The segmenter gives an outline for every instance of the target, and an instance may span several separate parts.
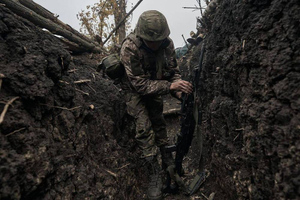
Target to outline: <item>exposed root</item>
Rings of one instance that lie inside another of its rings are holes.
[[[89,96],[89,93],[83,91],[76,88],[75,89],[75,90],[85,95]]]
[[[9,105],[11,105],[15,100],[19,98],[20,97],[15,97],[9,101],[5,106],[4,109],[1,114],[0,119],[0,123],[1,125],[4,120],[4,118],[8,109]]]
[[[92,90],[94,90],[92,91],[96,94],[97,93],[95,89],[88,84],[86,85]]]
[[[73,70],[69,70],[66,72],[71,73],[78,71],[78,69],[71,69]]]
[[[105,169],[106,172],[116,178],[117,178],[117,174],[107,169]]]
[[[127,164],[121,167],[120,167],[116,169],[118,170],[122,169],[130,165],[130,163],[127,163]]]
[[[64,83],[64,84],[68,85],[71,84],[65,81],[59,80],[60,83]]]
[[[84,79],[86,80],[82,80],[74,81],[74,84],[78,84],[82,83],[91,82],[91,80],[89,79]]]
[[[41,105],[53,108],[58,108],[59,109],[71,111],[77,109],[81,108],[81,106],[79,106],[71,108],[61,107],[57,106],[53,106],[45,104],[39,104]]]
[[[6,137],[10,136],[21,131],[27,129],[25,127],[20,129],[19,129],[12,132],[6,135]]]
[[[169,115],[179,115],[181,111],[181,109],[179,108],[173,108],[175,109],[170,109],[163,112],[163,114],[164,116]]]

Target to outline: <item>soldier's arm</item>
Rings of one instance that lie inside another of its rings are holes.
[[[140,59],[137,48],[131,41],[127,40],[122,45],[120,57],[121,61],[125,68],[125,71],[133,89],[138,93],[142,95],[151,95],[156,94],[158,95],[167,94],[171,91],[170,90],[171,83],[166,80],[150,80],[144,73]]]
[[[172,82],[171,83],[181,80],[181,76],[180,71],[178,67],[176,59],[176,55],[173,41],[169,38],[168,39],[170,40],[170,44],[169,45],[166,49],[166,54],[168,62],[168,67],[175,72],[174,76],[169,79],[168,81]]]
[[[171,38],[167,38],[170,40],[170,43],[166,49],[166,54],[167,58],[168,66],[169,69],[174,71],[175,72],[174,76],[169,79],[168,81],[172,83],[173,83],[177,82],[181,80],[181,76],[180,71],[177,64],[176,57],[175,49],[173,41],[172,42]],[[181,92],[178,90],[170,90],[170,94],[174,97],[180,99],[181,97]]]

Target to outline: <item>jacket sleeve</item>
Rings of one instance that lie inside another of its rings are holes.
[[[170,41],[170,43],[166,49],[166,53],[168,64],[168,66],[169,70],[173,70],[175,72],[174,76],[169,79],[168,81],[172,83],[176,82],[180,80],[181,80],[181,76],[180,71],[177,64],[175,50],[173,41],[169,38],[168,38]],[[176,95],[176,93],[177,91],[172,90],[174,91],[170,91],[170,93],[173,97],[178,98]]]
[[[128,40],[123,43],[121,50],[120,57],[121,61],[125,68],[126,73],[131,86],[138,94],[143,95],[159,95],[168,94],[170,91],[170,87],[171,83],[166,80],[150,80],[144,73],[141,62],[140,61],[139,51],[137,47],[134,43],[129,40]]]
[[[170,81],[171,83],[181,80],[181,76],[180,71],[177,64],[175,50],[173,41],[169,38],[168,39],[170,40],[170,44],[169,45],[166,49],[166,54],[168,62],[168,67],[175,72],[174,76],[167,81]]]

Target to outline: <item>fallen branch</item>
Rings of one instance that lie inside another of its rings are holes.
[[[105,167],[100,168],[98,164],[94,161],[92,160],[94,159],[91,160],[94,165],[99,171],[103,171],[103,170],[114,177],[117,178],[118,175],[115,173],[107,169],[105,169]]]
[[[238,133],[233,140],[234,141],[239,137],[240,133]]]
[[[73,70],[69,70],[66,72],[71,73],[78,71],[80,69],[71,69]]]
[[[103,49],[95,45],[94,44],[83,39],[71,32],[63,28],[52,21],[42,16],[41,16],[35,12],[21,4],[16,0],[0,0],[0,3],[4,3],[7,7],[20,16],[30,21],[36,25],[47,29],[53,33],[56,34],[60,35],[66,38],[71,41],[76,43],[81,47],[85,48],[88,51],[97,52],[95,53],[100,53],[104,50]]]
[[[19,2],[28,8],[32,10],[43,17],[49,19],[53,22],[57,24],[67,30],[71,32],[75,35],[90,43],[92,43],[95,45],[99,45],[92,40],[86,36],[80,33],[76,30],[74,29],[70,26],[66,24],[61,21],[51,12],[45,8],[31,0],[18,0]]]
[[[206,200],[210,200],[209,199],[204,193],[200,192],[200,193]]]
[[[59,80],[59,82],[64,84],[69,85],[69,83],[65,81]]]
[[[11,105],[15,100],[19,98],[20,97],[15,97],[12,99],[5,105],[0,117],[0,123],[1,125],[4,120],[4,118],[8,109],[9,105]]]
[[[97,93],[95,89],[88,84],[86,85],[92,90],[94,90],[92,91],[96,94]]]
[[[75,90],[85,95],[89,96],[89,93],[87,93],[83,91],[76,88],[75,89]]]
[[[166,111],[163,112],[163,114],[164,116],[169,115],[179,115],[181,113],[181,109],[179,108],[173,108],[175,109],[170,109]]]
[[[74,84],[78,84],[82,83],[91,82],[91,80],[89,79],[86,79],[82,80],[74,81]]]
[[[58,39],[66,45],[66,49],[73,53],[82,53],[86,51],[86,49],[77,44],[78,43],[72,42],[64,38],[57,37]]]
[[[120,167],[116,169],[118,170],[122,169],[130,165],[130,163],[127,163],[127,164],[121,167]]]
[[[115,177],[116,178],[117,178],[117,174],[107,169],[104,169],[107,173]]]
[[[6,135],[6,137],[7,137],[14,134],[26,129],[25,127],[20,129],[19,129],[12,132]]]
[[[81,106],[79,106],[71,108],[61,107],[57,106],[53,106],[45,104],[39,104],[45,106],[52,108],[56,108],[64,110],[72,111],[73,110],[81,108]]]

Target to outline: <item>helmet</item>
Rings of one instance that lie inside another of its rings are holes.
[[[168,37],[170,33],[170,30],[166,19],[164,15],[161,13],[155,10],[150,10],[143,13],[142,13],[138,20],[135,31],[137,36],[149,41],[160,41]]]

